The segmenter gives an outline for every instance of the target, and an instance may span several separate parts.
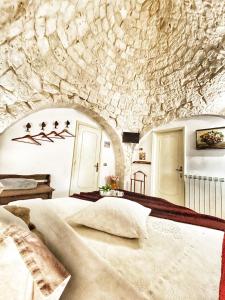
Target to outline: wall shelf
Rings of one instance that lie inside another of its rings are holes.
[[[146,164],[150,165],[152,163],[150,161],[140,160],[136,160],[138,161],[133,161],[133,164]]]

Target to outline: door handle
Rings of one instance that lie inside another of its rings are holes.
[[[181,172],[183,171],[183,169],[181,165],[180,167],[176,169],[176,171]]]
[[[183,173],[182,175],[183,169],[183,167],[181,166],[175,170],[178,172],[179,172],[180,179],[181,178],[183,178]]]
[[[96,168],[96,172],[100,171],[99,170],[99,163],[97,161],[96,165],[93,166]]]

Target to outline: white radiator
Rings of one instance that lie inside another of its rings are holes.
[[[184,176],[185,186],[185,206],[194,210],[200,213],[206,214],[214,216],[221,218],[225,218],[225,179],[223,178],[203,176],[197,176],[188,174]]]

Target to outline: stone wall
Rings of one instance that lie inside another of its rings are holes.
[[[44,107],[58,106],[77,107],[91,111],[112,128],[119,137],[122,130],[138,131],[143,132],[153,127],[177,118],[204,113],[221,113],[221,106],[212,105],[225,90],[225,44],[225,14],[224,1],[218,0],[77,0],[2,0],[0,4],[0,125],[1,131],[21,117]],[[129,174],[129,154],[125,156],[126,174]],[[132,151],[126,147],[126,153]]]

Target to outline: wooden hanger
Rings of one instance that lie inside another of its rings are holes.
[[[28,135],[22,136],[24,137],[13,138],[12,141],[15,141],[20,142],[33,144],[37,145],[41,145],[41,143],[40,143],[36,140],[33,138],[33,136],[26,134]],[[24,139],[27,139],[31,141],[32,142],[26,141],[24,141]]]
[[[52,138],[65,139],[65,137],[64,137],[59,133],[58,133],[54,130],[52,131],[46,135],[48,136],[53,135],[55,135],[50,137]],[[59,124],[58,120],[57,122],[56,120],[53,124],[55,128],[56,130]]]
[[[59,134],[67,133],[69,135],[64,135],[64,137],[75,137],[75,135],[74,135],[70,132],[69,132],[67,128],[69,128],[70,122],[67,120],[65,123],[66,126],[65,129],[62,130]]]
[[[60,139],[65,139],[65,137],[61,136],[59,132],[58,134],[57,132],[53,130],[54,131],[49,132],[51,133],[46,134],[46,136],[55,135],[50,137],[53,138],[57,138],[55,139],[59,138],[58,139],[62,138]]]
[[[63,137],[76,137],[71,133],[70,133],[66,128],[64,129],[60,132],[59,133],[60,135],[64,133],[67,133],[69,135],[63,135]]]
[[[40,132],[39,134],[33,135],[31,136],[34,137],[35,137],[35,140],[39,140],[49,142],[54,142],[52,139],[47,136],[44,132]],[[40,136],[42,138],[36,138],[38,137]],[[43,139],[44,138],[46,139]]]
[[[31,136],[34,138],[35,136],[35,140],[38,140],[50,142],[54,142],[53,140],[46,135],[44,131],[46,126],[46,123],[44,122],[43,121],[40,125],[41,129],[41,132],[37,134]],[[36,138],[39,137],[41,138]]]

